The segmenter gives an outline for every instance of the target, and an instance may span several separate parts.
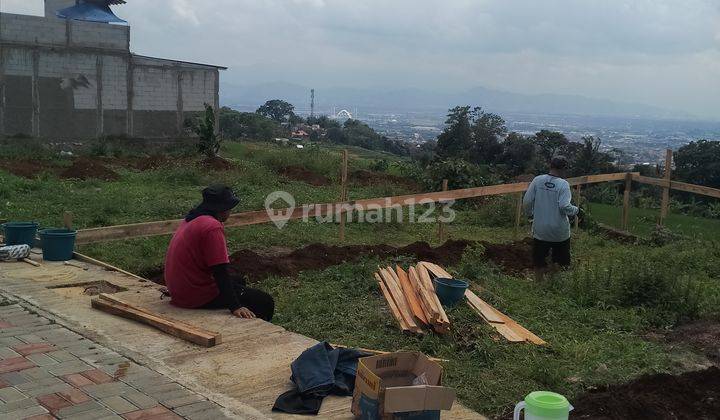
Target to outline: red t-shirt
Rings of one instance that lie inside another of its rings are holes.
[[[198,308],[210,302],[220,294],[216,282],[213,277],[211,267],[221,264],[229,263],[229,257],[222,223],[210,216],[201,216],[189,222],[183,221],[171,240],[166,255],[164,277],[172,298],[172,303],[182,308]]]

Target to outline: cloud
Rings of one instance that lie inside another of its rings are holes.
[[[227,65],[231,69],[222,76],[226,83],[243,84],[284,81],[322,88],[340,85],[361,87],[370,86],[421,87],[443,90],[468,89],[478,85],[531,93],[553,92],[577,94],[653,104],[720,118],[720,3],[716,0],[424,0],[224,0],[202,1],[178,0],[129,0],[127,5],[115,8],[117,14],[131,22],[133,50],[144,54]],[[28,8],[26,0],[2,0],[4,8]]]

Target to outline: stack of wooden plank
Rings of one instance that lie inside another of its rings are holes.
[[[477,296],[475,293],[468,289],[465,294],[468,306],[481,316],[484,320],[510,342],[529,342],[539,345],[546,345],[547,343],[536,335],[531,332],[506,315],[499,311]],[[454,278],[448,272],[439,265],[429,262],[421,262],[419,265],[424,267],[432,276],[443,278]]]
[[[441,335],[449,332],[450,322],[437,296],[428,271],[424,265],[420,264],[416,266],[412,266],[406,271],[397,265],[395,269],[389,267],[381,268],[374,274],[377,281],[391,311],[404,332],[423,334],[428,327]]]

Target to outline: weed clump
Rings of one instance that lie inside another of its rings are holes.
[[[561,274],[554,287],[583,307],[612,307],[635,308],[640,312],[648,326],[657,327],[671,327],[690,320],[696,319],[700,316],[704,301],[702,280],[697,277],[688,275],[679,267],[673,268],[647,256],[631,255],[596,266],[587,265]]]

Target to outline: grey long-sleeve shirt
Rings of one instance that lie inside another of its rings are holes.
[[[533,180],[524,196],[523,203],[526,214],[534,216],[532,229],[534,238],[544,241],[553,242],[562,242],[570,238],[570,225],[568,217],[577,215],[579,208],[571,204],[572,196],[569,183],[564,179],[550,175],[540,175]]]

